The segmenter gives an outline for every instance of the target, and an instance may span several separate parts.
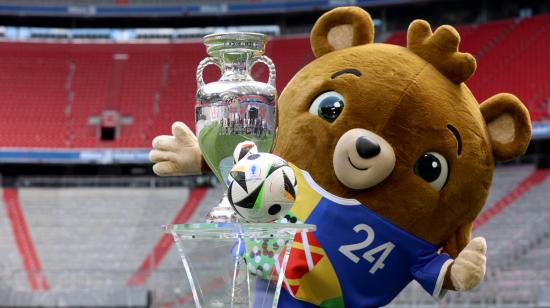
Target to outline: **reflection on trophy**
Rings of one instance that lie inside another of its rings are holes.
[[[263,34],[253,33],[225,33],[208,35],[204,38],[204,42],[207,47],[207,52],[210,56],[200,63],[197,70],[197,78],[196,131],[201,151],[205,160],[222,185],[224,192],[224,197],[220,204],[211,211],[206,219],[210,222],[236,222],[237,218],[227,199],[227,180],[229,172],[233,165],[233,152],[238,143],[245,141],[251,141],[256,144],[260,152],[269,152],[273,142],[275,130],[275,101],[276,97],[275,80],[275,68],[271,60],[263,55],[266,43],[266,39]],[[258,61],[266,64],[269,69],[269,81],[265,83],[253,80],[250,74],[251,69]],[[212,83],[205,84],[202,75],[204,68],[212,64],[218,66],[222,73],[220,80]]]

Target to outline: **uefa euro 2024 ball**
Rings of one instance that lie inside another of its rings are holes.
[[[295,174],[286,161],[275,155],[267,153],[256,153],[247,156],[237,162],[230,172],[229,177],[230,183],[228,189],[228,199],[233,208],[238,215],[247,222],[254,222],[261,223],[274,221],[283,216],[288,212],[296,199],[297,185]]]

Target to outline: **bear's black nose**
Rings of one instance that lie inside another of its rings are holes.
[[[356,139],[356,148],[358,153],[360,157],[367,159],[367,158],[371,158],[379,154],[381,150],[379,144],[372,140],[366,137],[362,136]]]

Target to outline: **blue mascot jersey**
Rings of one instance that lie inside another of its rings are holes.
[[[413,280],[419,282],[425,290],[435,297],[440,296],[446,269],[452,261],[448,255],[438,253],[439,247],[417,237],[394,225],[355,200],[339,198],[327,192],[315,183],[308,173],[293,167],[298,179],[298,198],[291,211],[302,223],[316,224],[317,232],[298,234],[293,244],[285,276],[279,307],[379,307],[387,304],[406,286]]]

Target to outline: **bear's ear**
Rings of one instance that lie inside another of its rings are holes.
[[[466,223],[466,224],[459,226],[455,232],[449,237],[443,245],[443,252],[449,254],[454,260],[458,255],[470,241],[471,237],[472,229],[472,223]]]
[[[446,25],[440,26],[433,34],[430,24],[423,20],[415,20],[410,25],[407,34],[407,48],[437,68],[442,74],[455,83],[459,84],[465,81],[475,72],[476,66],[475,58],[471,54],[459,52],[460,39],[460,35],[453,27]]]
[[[481,112],[486,122],[495,159],[501,161],[511,160],[525,153],[531,137],[531,123],[528,111],[518,98],[510,94],[502,93],[489,98],[480,105]]]
[[[372,20],[369,13],[358,7],[339,7],[324,14],[317,20],[311,32],[310,41],[313,53],[317,58],[333,51],[350,47],[355,46],[372,43],[374,39],[374,28]]]

